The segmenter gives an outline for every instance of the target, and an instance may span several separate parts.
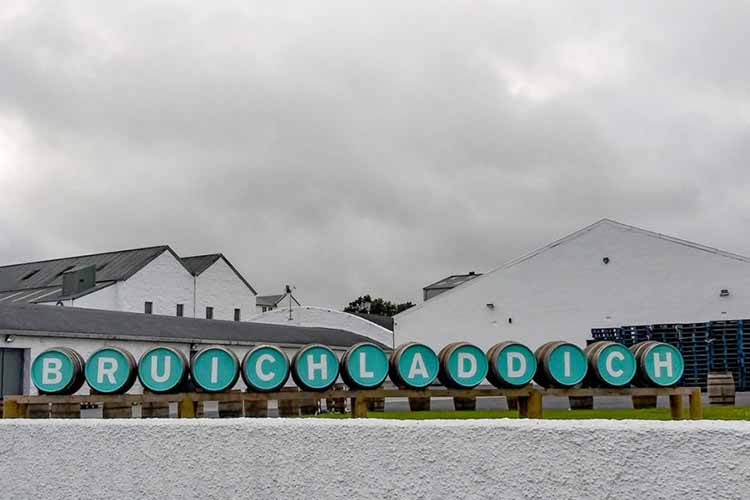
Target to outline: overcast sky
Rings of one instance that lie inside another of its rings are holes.
[[[536,2],[429,1],[413,2],[220,2],[88,2],[21,2],[2,0],[0,16],[0,262],[8,263],[168,243],[181,255],[223,252],[262,294],[280,293],[285,283],[294,284],[303,303],[339,306],[366,292],[400,301],[421,299],[421,287],[448,274],[488,269],[604,217],[750,255],[750,65],[747,60],[750,2]]]

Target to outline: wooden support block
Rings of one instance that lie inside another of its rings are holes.
[[[36,404],[29,404],[25,405],[25,409],[24,416],[31,419],[46,419],[50,417],[50,403],[38,403]]]
[[[527,418],[543,419],[543,398],[542,393],[535,391],[530,394],[530,395],[527,401]]]
[[[19,412],[19,405],[16,401],[7,399],[3,401],[3,418],[5,419],[20,418],[21,414]]]
[[[529,418],[528,410],[529,406],[529,396],[521,396],[517,398],[516,405],[518,410],[519,418]]]
[[[80,410],[81,408],[79,403],[52,403],[51,405],[50,418],[67,419],[76,419],[80,418]]]
[[[169,402],[145,402],[141,404],[141,418],[169,418],[170,412]]]
[[[703,413],[701,397],[701,393],[700,389],[694,389],[689,396],[689,407],[690,419],[698,420],[703,418]]]
[[[196,414],[196,409],[195,404],[191,397],[184,397],[180,402],[178,408],[178,418],[195,418]]]
[[[219,418],[240,418],[244,416],[243,407],[243,400],[239,400],[235,401],[218,401],[218,408]]]
[[[352,398],[352,418],[367,418],[367,399],[362,397],[358,398]]]
[[[244,412],[246,417],[268,417],[268,401],[264,400],[258,400],[256,401],[244,401]]]
[[[102,404],[102,415],[104,419],[119,418],[132,418],[132,403],[128,402],[114,401],[108,401],[103,403]]]
[[[669,399],[671,418],[674,420],[678,420],[682,419],[683,407],[683,398],[682,394],[670,394]]]

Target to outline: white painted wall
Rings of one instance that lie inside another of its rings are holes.
[[[289,307],[275,309],[252,317],[250,321],[262,323],[280,324],[289,325],[338,329],[353,332],[377,341],[389,347],[393,347],[393,336],[392,332],[361,317],[335,310],[312,306],[292,307],[292,321],[289,320]]]
[[[256,304],[255,295],[242,281],[224,260],[220,258],[196,278],[196,318],[205,318],[205,309],[208,305],[214,308],[214,319],[234,320],[234,309],[238,307],[241,311],[241,320],[245,321],[256,313]]]
[[[131,498],[135,496],[153,498],[299,498],[443,499],[548,498],[563,499],[640,498],[682,499],[693,498],[747,498],[750,484],[747,466],[750,461],[750,423],[706,421],[664,422],[633,421],[435,420],[420,421],[293,419],[161,419],[132,420],[0,420],[0,435],[5,459],[0,462],[4,498],[79,498],[82,491],[89,498]]]
[[[658,237],[653,234],[604,220],[578,235],[528,259],[484,275],[394,317],[396,342],[421,341],[437,349],[453,341],[469,340],[484,348],[507,339],[520,341],[534,348],[547,341],[561,339],[583,345],[590,336],[590,328],[642,324],[692,322],[750,317],[750,263]],[[731,295],[725,298],[719,297],[720,289],[728,289]],[[609,257],[611,263],[604,265],[602,257]],[[488,308],[487,303],[494,303],[494,309]]]
[[[173,347],[183,353],[189,360],[191,356],[191,343],[177,343],[127,340],[108,340],[16,335],[15,340],[4,347],[29,350],[28,364],[23,367],[25,380],[24,387],[28,388],[28,394],[37,394],[38,392],[30,381],[30,368],[33,361],[44,350],[55,347],[68,347],[79,353],[86,361],[95,350],[105,347],[118,347],[126,350],[132,354],[137,362],[147,350],[157,346]],[[252,346],[224,344],[218,343],[234,352],[240,362]],[[291,361],[298,349],[293,346],[281,346]],[[241,376],[233,388],[239,390],[247,390]],[[142,393],[142,387],[138,381],[128,393]],[[342,349],[331,348],[340,360],[346,350]],[[89,387],[85,384],[77,394],[89,394]],[[293,386],[294,384],[290,376],[287,385]],[[198,349],[208,346],[210,344],[199,344]]]

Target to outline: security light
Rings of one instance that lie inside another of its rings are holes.
[[[15,335],[6,335],[5,337],[5,341],[6,343],[10,343],[14,341],[15,339]]]

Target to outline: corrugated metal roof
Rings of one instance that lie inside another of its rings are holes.
[[[55,287],[62,287],[62,276],[64,272],[83,266],[96,265],[97,282],[119,281],[127,279],[163,252],[171,250],[167,245],[158,246],[49,260],[0,266],[0,291],[16,291]]]
[[[196,319],[44,305],[4,305],[0,302],[0,330],[6,334],[66,337],[82,337],[118,340],[134,340],[171,341],[197,343],[238,343],[242,344],[271,343],[282,345],[301,345],[311,343],[320,343],[327,346],[348,347],[360,342],[375,342],[371,339],[345,330],[259,323]],[[390,347],[380,344],[384,349]]]
[[[207,255],[185,257],[181,257],[181,259],[184,264],[193,275],[199,275],[203,272],[222,256],[221,254],[209,254]]]

